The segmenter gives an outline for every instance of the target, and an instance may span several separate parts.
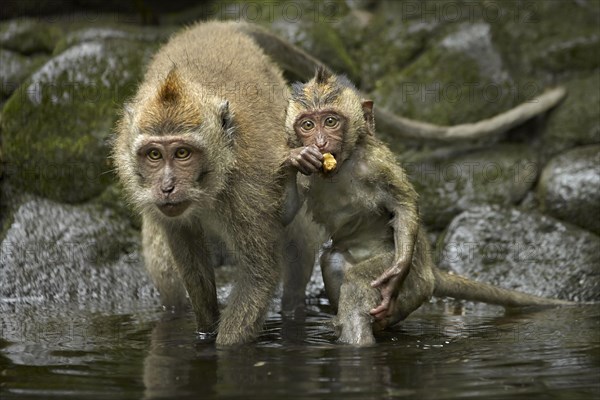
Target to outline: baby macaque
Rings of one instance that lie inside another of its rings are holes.
[[[305,84],[294,83],[286,117],[286,130],[291,147],[287,163],[292,171],[288,202],[296,207],[305,200],[316,222],[324,227],[331,239],[320,258],[326,290],[331,303],[337,310],[334,326],[341,342],[358,345],[369,345],[375,342],[372,328],[383,328],[404,319],[433,295],[480,301],[507,306],[565,304],[565,302],[528,295],[469,280],[434,268],[425,232],[420,224],[416,192],[390,150],[374,136],[375,127],[372,101],[362,100],[357,89],[346,77],[334,75],[320,67],[314,78]],[[296,170],[302,173],[296,182]]]

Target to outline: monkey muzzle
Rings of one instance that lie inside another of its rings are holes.
[[[182,214],[189,206],[191,202],[189,201],[184,201],[180,202],[170,202],[159,204],[157,205],[160,211],[165,215],[169,217],[176,217]]]

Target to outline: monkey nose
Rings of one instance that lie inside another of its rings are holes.
[[[162,190],[163,194],[169,194],[173,192],[174,190],[174,185],[168,185],[166,186],[162,186],[161,188],[161,192]]]

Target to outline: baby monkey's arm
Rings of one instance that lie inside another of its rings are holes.
[[[392,298],[408,274],[412,265],[414,248],[419,228],[419,218],[415,192],[411,185],[407,182],[404,173],[400,177],[396,176],[397,181],[390,185],[393,196],[386,208],[390,209],[394,215],[392,222],[394,233],[394,242],[395,246],[394,261],[391,267],[386,270],[376,279],[372,282],[372,286],[381,290],[382,303],[369,312],[377,319],[382,319],[389,315]]]
[[[315,145],[291,149],[288,157],[283,164],[283,169],[285,176],[285,185],[281,219],[284,225],[288,225],[294,218],[304,201],[304,193],[303,188],[298,189],[297,176],[298,171],[305,175],[309,175],[320,170],[322,166],[323,157]]]

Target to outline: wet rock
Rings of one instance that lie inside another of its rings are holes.
[[[600,300],[600,237],[594,234],[540,213],[523,212],[513,208],[503,208],[496,206],[484,206],[473,208],[457,216],[447,229],[440,241],[439,266],[478,281],[487,282],[503,287],[543,296],[579,301]]]
[[[14,92],[29,75],[47,59],[45,56],[31,57],[24,56],[18,53],[8,50],[0,49],[0,98],[4,99]]]
[[[476,205],[493,204],[509,205],[519,203],[536,181],[538,173],[538,166],[534,152],[525,145],[503,144],[492,148],[468,152],[446,158],[436,158],[414,163],[402,163],[420,196],[419,201],[421,217],[429,229],[442,229],[459,213]]]
[[[598,104],[600,104],[600,70],[585,77],[571,80],[565,84],[568,91],[568,97],[551,114],[548,119],[546,128],[543,133],[541,150],[542,156],[546,159],[565,150],[579,145],[600,143],[600,117]]]
[[[577,148],[555,157],[547,164],[542,173],[537,189],[537,193],[542,211],[562,220],[573,223],[596,233],[600,235],[600,145],[595,145]]]
[[[84,42],[69,48],[48,61],[29,78],[8,100],[3,110],[2,127],[6,177],[20,184],[22,189],[56,200],[67,202],[79,202],[100,194],[112,180],[108,158],[109,150],[107,140],[111,135],[121,102],[133,93],[144,66],[158,45],[123,39],[108,39],[103,41]]]
[[[29,54],[41,52],[46,53],[51,53],[63,34],[57,23],[51,24],[38,21],[31,19],[18,19],[5,22],[0,25],[0,47],[24,54]]]
[[[79,306],[116,309],[136,302],[155,301],[158,295],[143,267],[140,252],[140,236],[127,221],[108,209],[90,205],[79,206],[63,205],[47,200],[32,197],[21,205],[12,217],[12,221],[0,246],[0,282],[0,297],[3,302],[18,302],[64,304],[75,304]]]

